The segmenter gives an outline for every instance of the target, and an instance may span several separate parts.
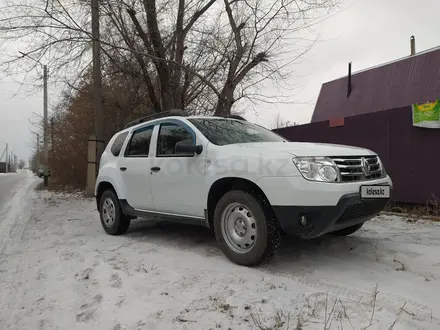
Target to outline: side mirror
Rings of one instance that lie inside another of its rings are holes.
[[[178,154],[195,154],[193,153],[200,154],[203,150],[203,146],[201,145],[194,145],[192,141],[193,140],[184,140],[176,143],[175,148],[175,152]]]

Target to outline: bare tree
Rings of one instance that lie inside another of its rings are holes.
[[[20,169],[24,169],[25,165],[25,161],[22,159],[21,158],[18,164],[18,168]]]
[[[154,112],[174,108],[185,108],[221,115],[229,114],[238,100],[255,97],[256,88],[269,79],[279,84],[287,76],[289,64],[301,58],[314,44],[299,37],[299,33],[314,24],[325,12],[333,9],[338,0],[202,0],[101,0],[101,45],[104,56],[104,74],[111,76],[107,69],[110,62],[114,68],[118,63],[120,73],[142,81]],[[27,49],[19,49],[27,55],[24,59],[17,56],[17,47],[13,45],[10,60],[5,63],[5,70],[12,74],[18,61],[30,61],[24,67],[29,70],[36,65],[28,57],[49,63],[52,80],[71,81],[79,72],[89,66],[91,58],[90,7],[87,1],[81,0],[3,0],[7,2],[0,10],[0,30],[4,45],[28,44]]]
[[[295,122],[291,122],[293,121],[286,120],[281,117],[280,113],[278,113],[275,118],[273,126],[274,129],[282,128],[287,127],[295,126],[299,125]]]

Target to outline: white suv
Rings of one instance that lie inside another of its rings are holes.
[[[212,229],[223,252],[233,262],[243,265],[256,265],[273,257],[283,234],[295,235],[305,238],[313,238],[329,233],[337,235],[349,235],[360,229],[364,222],[372,218],[383,210],[390,198],[392,183],[377,154],[367,149],[340,145],[290,142],[271,131],[241,119],[200,116],[188,117],[185,112],[177,110],[162,114],[159,118],[141,119],[113,136],[102,155],[95,191],[97,205],[103,227],[108,234],[114,235],[126,232],[132,219],[139,217],[159,217],[166,220],[207,226]]]

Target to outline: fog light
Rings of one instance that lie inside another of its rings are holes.
[[[306,216],[303,214],[299,216],[299,221],[302,226],[307,226],[308,224]]]

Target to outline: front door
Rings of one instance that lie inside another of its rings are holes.
[[[151,164],[151,159],[149,154],[151,138],[154,126],[147,126],[134,131],[128,143],[123,157],[119,163],[119,170],[126,189],[127,202],[132,207],[138,210],[150,211],[154,211],[154,208],[151,189],[151,176],[150,172]]]
[[[206,153],[205,150],[199,155],[178,154],[175,150],[175,146],[177,142],[185,140],[191,140],[196,144],[196,136],[193,130],[189,127],[182,123],[177,121],[173,122],[165,122],[160,125],[158,132],[155,156],[153,159],[153,169],[151,179],[152,189],[155,208],[157,212],[168,213],[179,215],[204,218],[204,207],[207,197],[203,195],[204,174]]]

